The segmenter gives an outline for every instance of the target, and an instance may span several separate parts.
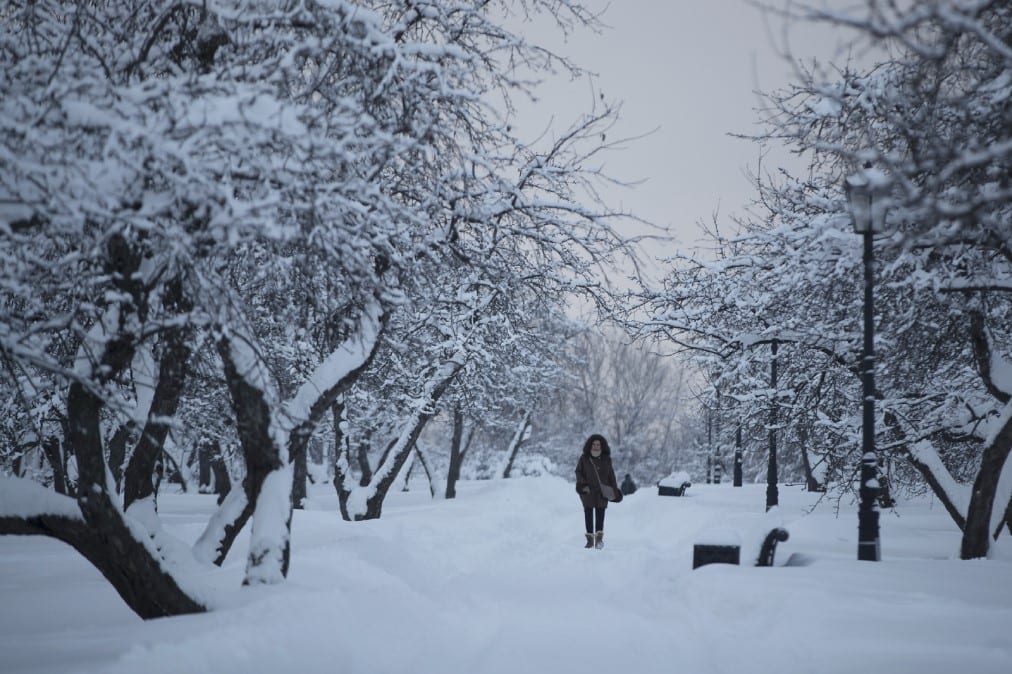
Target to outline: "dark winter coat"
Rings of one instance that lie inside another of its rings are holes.
[[[637,488],[634,482],[629,474],[626,474],[621,486],[621,490],[624,495],[630,495],[636,492]]]
[[[598,474],[600,477],[600,482],[610,486],[620,493],[607,444],[603,443],[603,450],[600,456],[596,458],[590,454],[588,443],[576,466],[576,490],[579,495],[584,508],[606,508],[608,503],[601,493],[598,481]]]

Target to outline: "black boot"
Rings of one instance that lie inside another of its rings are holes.
[[[585,549],[593,548],[595,544],[595,538],[594,534],[590,533],[585,533],[586,539]]]
[[[603,531],[597,531],[595,537],[594,547],[597,549],[603,549]]]

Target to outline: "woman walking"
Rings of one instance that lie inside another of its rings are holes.
[[[595,433],[589,437],[585,443],[576,467],[576,490],[580,497],[584,509],[586,538],[585,548],[603,548],[604,519],[607,506],[609,500],[620,501],[622,497],[613,468],[608,444],[604,437]]]

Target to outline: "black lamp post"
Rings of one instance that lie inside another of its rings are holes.
[[[736,447],[734,457],[733,480],[733,487],[742,487],[743,477],[743,454],[741,446],[741,427],[739,424],[736,434]]]
[[[772,357],[771,362],[771,380],[770,385],[773,395],[770,410],[769,445],[769,450],[767,472],[766,509],[768,511],[779,504],[777,483],[778,475],[776,433],[776,427],[778,422],[777,405],[777,358],[778,344],[775,338],[771,344]]]
[[[712,410],[707,407],[707,460],[706,481],[707,485],[713,483],[715,459],[715,454],[713,444],[712,421]]]
[[[879,489],[874,430],[875,408],[873,298],[873,235],[882,231],[885,219],[886,201],[883,194],[886,185],[881,173],[866,169],[847,178],[846,191],[856,233],[863,235],[864,247],[864,335],[862,368],[863,390],[863,426],[858,539],[858,560],[880,561],[879,516],[877,497]]]

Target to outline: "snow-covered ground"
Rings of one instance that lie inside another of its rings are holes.
[[[676,672],[746,674],[813,672],[1009,674],[1012,670],[1012,553],[1007,535],[991,560],[958,561],[958,532],[942,508],[928,499],[906,502],[882,516],[882,563],[856,562],[856,511],[850,503],[837,512],[829,503],[807,514],[816,497],[796,487],[780,487],[780,513],[764,514],[764,486],[693,485],[685,498],[658,497],[656,488],[643,489],[608,509],[604,550],[583,550],[582,512],[572,486],[557,477],[462,483],[456,501],[431,501],[424,489],[392,494],[379,521],[346,524],[336,512],[336,499],[325,485],[316,489],[308,510],[294,513],[292,571],[284,585],[230,591],[226,606],[208,614],[144,622],[136,618],[95,570],[67,546],[42,538],[0,537],[0,672],[237,673],[497,673]],[[777,549],[778,566],[796,552],[812,560],[810,565],[766,567],[711,565],[691,571],[692,542],[716,536],[742,538],[743,557],[756,554],[759,531],[780,519],[792,536]],[[160,507],[166,529],[192,543],[214,506],[213,495],[162,495]],[[240,538],[227,562],[224,582],[240,586],[247,539]]]

